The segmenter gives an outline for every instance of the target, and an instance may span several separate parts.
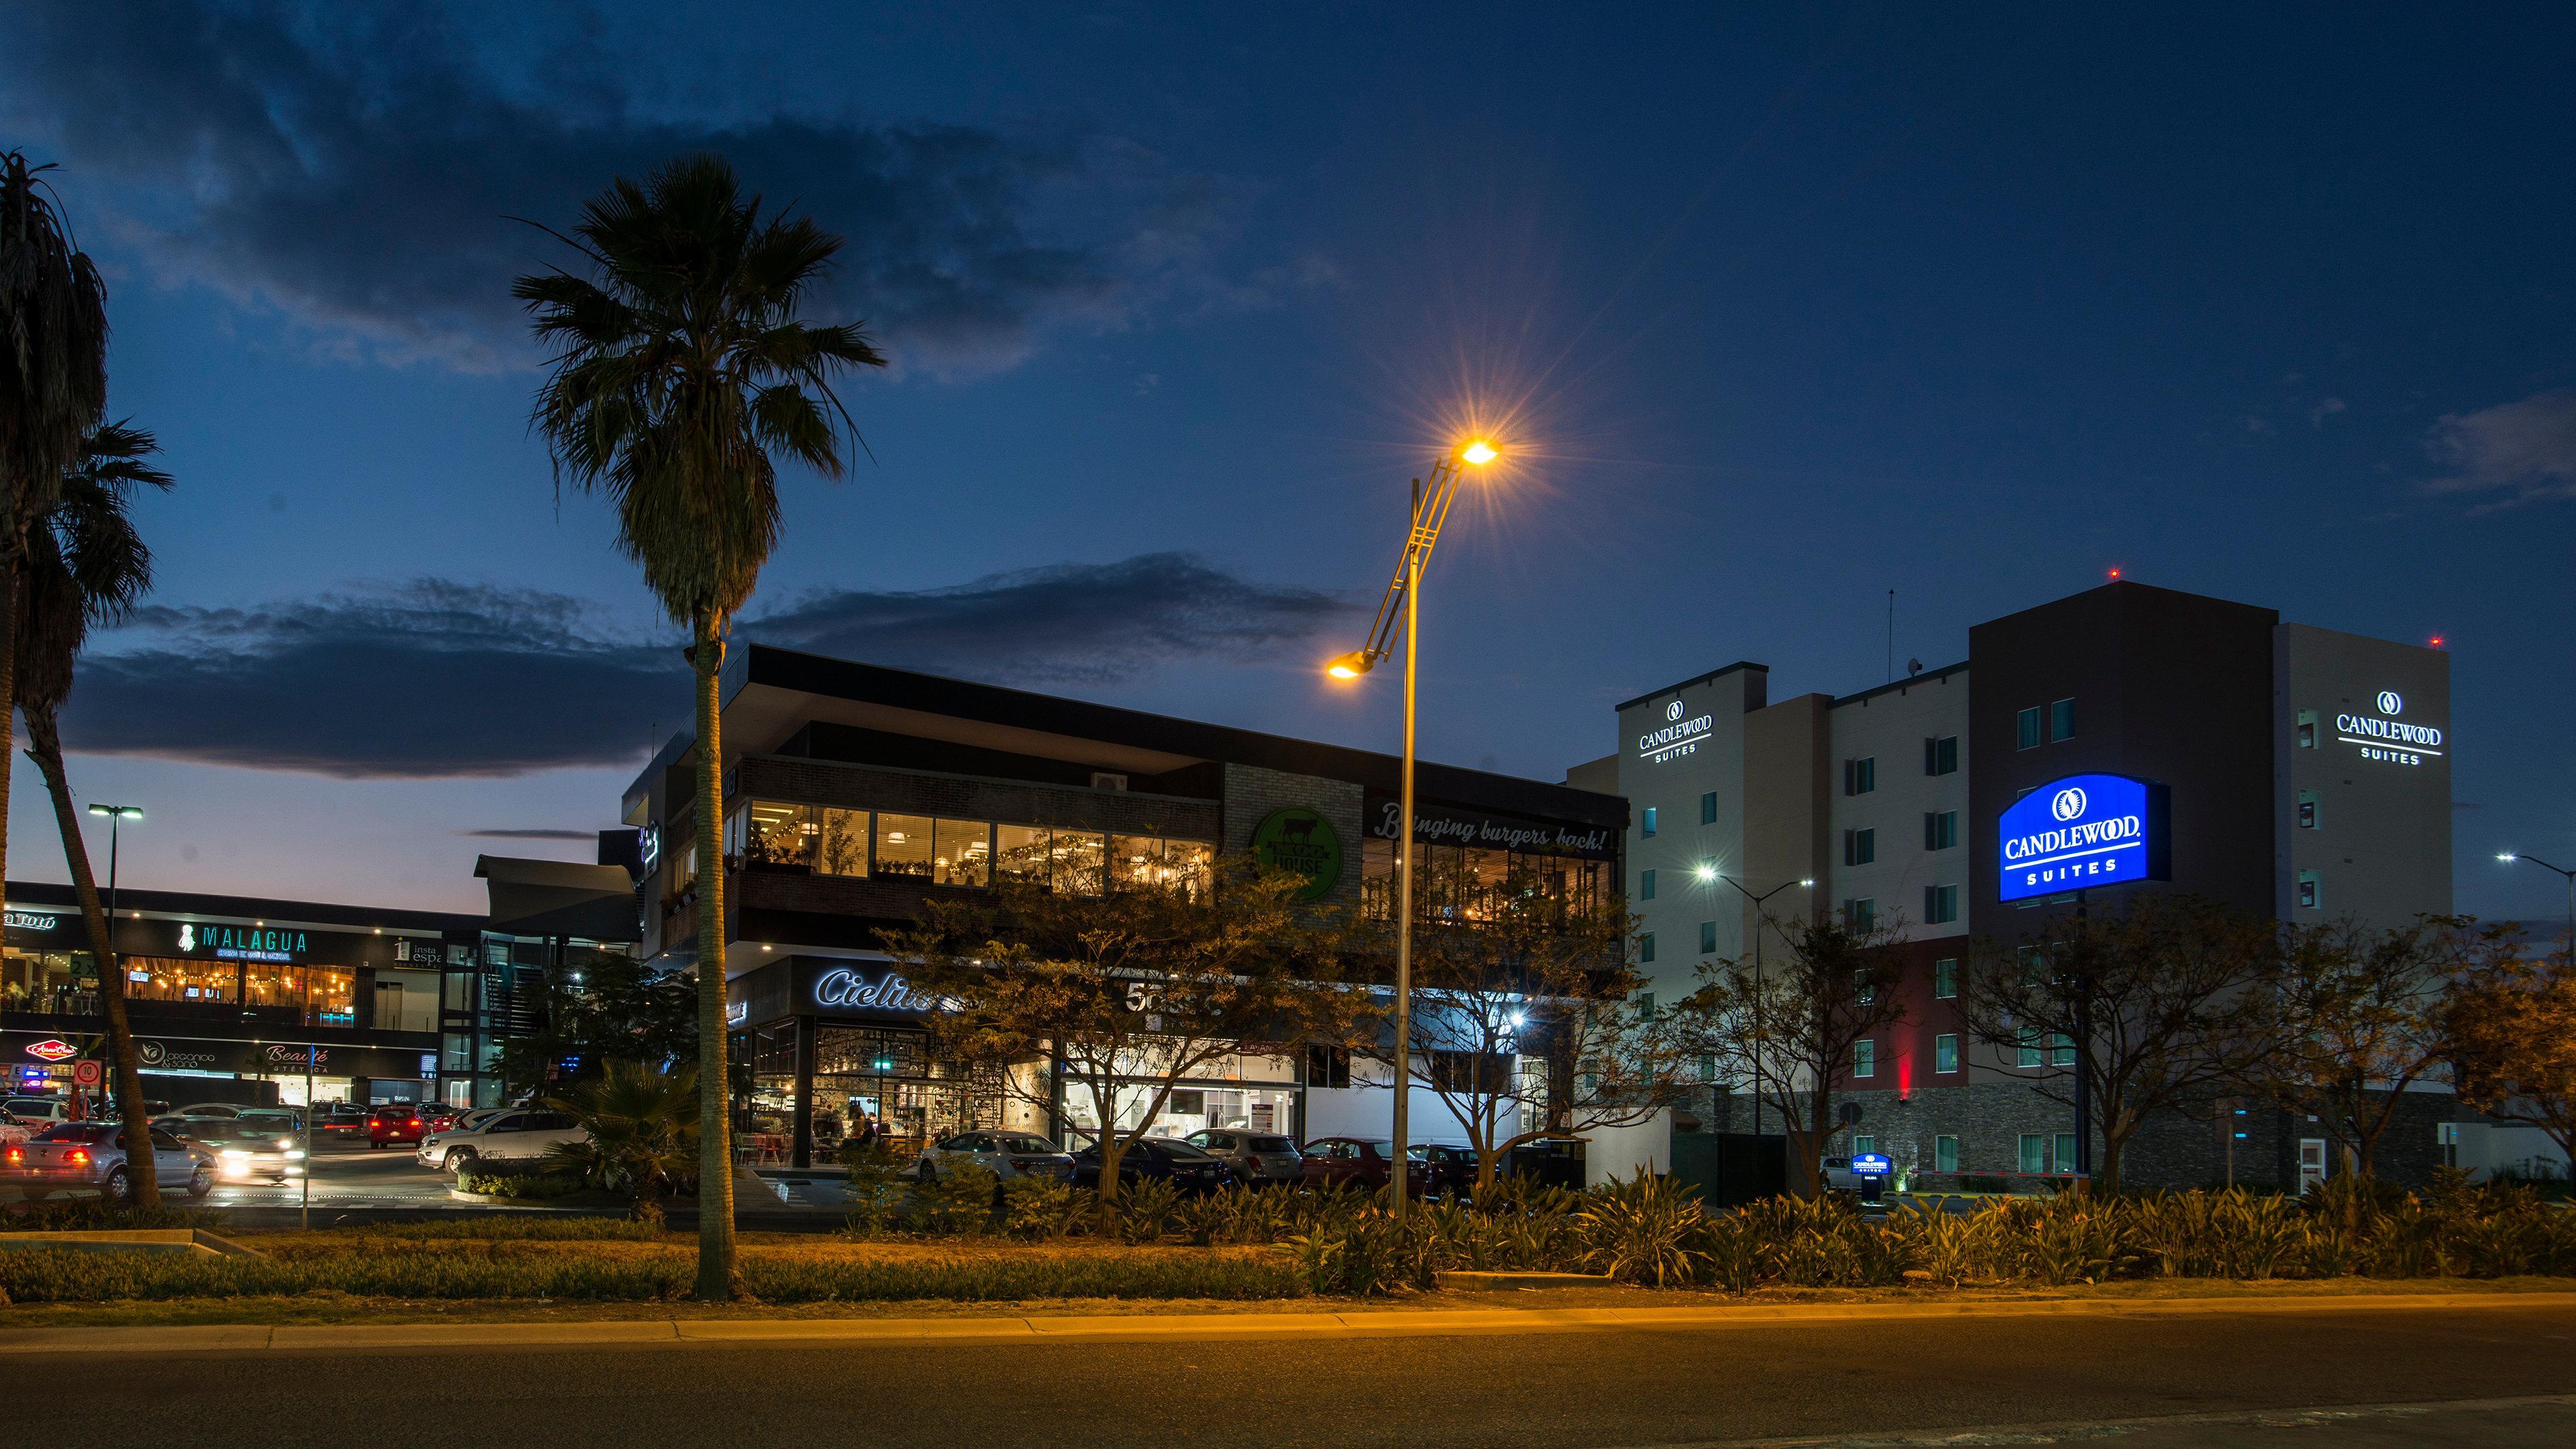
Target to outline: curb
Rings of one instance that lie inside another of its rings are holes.
[[[1852,1322],[2006,1317],[2157,1318],[2443,1310],[2507,1307],[2576,1311],[2576,1292],[2519,1293],[1999,1302],[1740,1305],[1721,1307],[1395,1310],[1305,1313],[1023,1316],[859,1319],[668,1318],[560,1323],[454,1323],[73,1327],[0,1331],[0,1358],[52,1354],[291,1353],[670,1344],[716,1347],[754,1343],[1016,1343],[1448,1336],[1747,1329]]]

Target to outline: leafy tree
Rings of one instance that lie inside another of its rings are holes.
[[[22,151],[0,152],[0,638],[14,641],[30,548],[67,475],[82,466],[93,432],[105,418],[107,327],[104,284],[91,260],[74,243],[52,186],[40,178],[51,166],[30,166]],[[15,647],[0,650],[0,727],[5,727],[17,700]],[[0,768],[0,879],[6,879],[10,771]]]
[[[125,989],[67,776],[58,727],[58,714],[72,687],[75,662],[91,625],[120,619],[150,588],[151,556],[126,509],[137,485],[167,489],[172,478],[142,461],[158,451],[153,435],[118,421],[96,429],[78,463],[58,483],[53,501],[26,536],[14,649],[18,705],[28,728],[29,755],[46,783],[99,976],[101,999],[135,1203],[157,1208],[160,1196]]]
[[[2445,1032],[2452,1046],[2456,1084],[2463,1102],[2500,1119],[2539,1127],[2567,1156],[2576,1161],[2576,967],[2563,952],[2532,958],[2509,928],[2491,927],[2480,933],[2444,1011]]]
[[[1054,1083],[1028,1066],[1047,1061],[1066,1094],[1084,1093],[1100,1124],[1103,1220],[1116,1209],[1120,1163],[1183,1081],[1208,1075],[1238,1053],[1352,1041],[1374,1008],[1367,994],[1335,980],[1330,934],[1315,915],[1294,901],[1306,878],[1227,856],[1206,877],[1087,893],[1004,876],[988,901],[932,901],[919,927],[885,934],[888,950],[914,965],[922,989],[943,1003],[927,1020],[935,1049],[987,1077],[1007,1095],[1047,1111],[1055,1105]]]
[[[2349,1157],[2358,1175],[2372,1176],[2377,1146],[2393,1122],[2409,1085],[2445,1076],[2450,1052],[2444,1029],[2452,987],[2470,942],[2461,934],[2465,921],[2449,918],[2375,931],[2350,922],[2284,928],[2276,977],[2258,999],[2271,1012],[2242,1083],[2247,1091],[2312,1118]]]
[[[1823,1156],[1840,1126],[1834,1118],[1832,1097],[1852,1085],[1859,1049],[1907,1016],[1900,990],[1906,959],[1897,922],[1863,924],[1827,919],[1772,924],[1788,943],[1787,959],[1764,959],[1758,973],[1751,955],[1700,968],[1700,987],[1685,1005],[1701,1052],[1714,1058],[1725,1080],[1756,1084],[1757,1099],[1779,1110],[1797,1193],[1816,1199],[1825,1192]]]
[[[631,1216],[638,1220],[658,1222],[664,1217],[663,1198],[675,1181],[687,1177],[696,1155],[700,1106],[694,1065],[667,1071],[633,1059],[609,1062],[601,1073],[546,1101],[573,1116],[587,1133],[587,1141],[555,1143],[547,1150],[549,1159],[577,1170],[589,1184],[632,1194]]]
[[[1622,907],[1547,893],[1533,877],[1515,876],[1481,898],[1478,916],[1436,915],[1414,922],[1410,1078],[1439,1097],[1478,1155],[1478,1187],[1490,1186],[1516,1147],[1529,1142],[1643,1123],[1677,1098],[1686,1056],[1676,1016],[1639,1010],[1631,1001],[1641,982],[1621,948],[1635,924]],[[1357,944],[1373,956],[1389,956],[1391,927],[1371,922]],[[1540,1071],[1523,1070],[1521,1058],[1539,1058]]]
[[[2103,1145],[2094,1179],[2106,1190],[2119,1188],[2123,1150],[2144,1124],[2161,1112],[2185,1110],[2220,1086],[2246,1078],[2271,1042],[2264,993],[2274,979],[2279,952],[2270,924],[2195,897],[2134,897],[2118,915],[2056,917],[2018,947],[1979,946],[1958,998],[1961,1015],[1975,1039],[2006,1050],[2041,1049],[2036,1091],[2069,1104],[2079,1074],[2087,1089],[2091,1122]]]
[[[779,536],[778,459],[838,477],[845,416],[831,387],[838,372],[885,363],[857,324],[811,325],[800,316],[844,241],[807,219],[762,211],[721,157],[695,153],[670,162],[640,183],[622,177],[588,203],[570,238],[591,275],[561,271],[521,276],[513,286],[542,342],[557,349],[532,419],[548,443],[559,484],[606,495],[618,514],[619,542],[669,616],[692,630],[696,725],[692,779],[698,884],[696,902],[702,1205],[698,1296],[711,1300],[739,1297],[727,1104],[719,673],[732,618],[750,595]]]
[[[562,1090],[572,1081],[599,1076],[613,1062],[630,1062],[661,1070],[697,1062],[696,983],[685,975],[648,965],[622,952],[596,951],[569,962],[563,971],[546,973],[536,1031],[503,1043],[499,1069],[512,1090]]]

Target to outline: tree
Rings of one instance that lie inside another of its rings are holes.
[[[612,1063],[629,1062],[663,1070],[697,1062],[696,984],[682,975],[642,963],[624,952],[597,951],[567,963],[566,971],[545,973],[536,1030],[502,1043],[499,1071],[510,1090],[565,1090],[572,1081],[600,1076]]]
[[[90,259],[74,245],[51,186],[38,178],[52,166],[30,166],[21,151],[0,152],[0,639],[15,640],[29,545],[67,474],[79,467],[105,409],[107,328],[104,284]],[[16,703],[16,650],[0,648],[0,728],[5,728]],[[0,880],[6,879],[10,771],[0,768]]]
[[[1833,1116],[1833,1096],[1852,1084],[1864,1043],[1870,1043],[1907,1016],[1901,993],[1906,958],[1897,923],[1860,923],[1830,918],[1774,925],[1788,944],[1787,960],[1764,960],[1758,974],[1750,955],[1700,968],[1700,987],[1685,1005],[1702,1052],[1714,1059],[1728,1081],[1756,1083],[1757,1099],[1779,1110],[1795,1172],[1793,1187],[1803,1198],[1820,1198],[1826,1188],[1822,1157],[1840,1125]]]
[[[1244,1051],[1295,1049],[1316,1041],[1348,1044],[1375,1008],[1366,993],[1336,981],[1330,932],[1294,898],[1309,883],[1304,876],[1225,856],[1204,876],[1097,892],[1005,877],[989,902],[931,901],[919,926],[885,935],[888,950],[913,966],[921,990],[941,1003],[927,1020],[934,1049],[984,1076],[1010,1097],[1052,1112],[1061,1093],[1084,1092],[1098,1121],[1103,1213],[1115,1204],[1122,1158],[1167,1105],[1174,1088]]]
[[[120,422],[103,425],[90,436],[84,456],[59,482],[52,502],[26,536],[14,649],[18,705],[27,725],[30,757],[45,779],[96,966],[134,1199],[140,1207],[158,1207],[160,1197],[125,990],[63,759],[57,716],[72,687],[75,663],[91,625],[120,619],[150,588],[151,556],[126,510],[135,487],[169,488],[171,477],[142,461],[158,451],[153,435]]]
[[[2061,917],[2043,924],[2038,935],[2015,947],[1979,946],[1960,991],[1959,1008],[1972,1037],[1989,1045],[2039,1055],[2037,1091],[2053,1100],[2071,1103],[2080,1077],[2103,1151],[2094,1178],[2106,1191],[2119,1188],[2123,1150],[2144,1124],[2161,1112],[2182,1110],[2223,1084],[2243,1080],[2267,1046],[2262,993],[2271,980],[2279,951],[2268,923],[2192,897],[2138,897],[2117,915]]]
[[[592,1185],[631,1193],[633,1219],[658,1223],[664,1217],[663,1198],[674,1180],[688,1173],[696,1152],[700,1106],[694,1065],[668,1070],[634,1060],[611,1061],[600,1074],[547,1099],[548,1104],[572,1115],[586,1132],[586,1141],[553,1143],[547,1157],[574,1168]]]
[[[1527,1142],[1643,1123],[1676,1099],[1686,1059],[1674,1017],[1632,1003],[1641,979],[1626,962],[1623,946],[1635,924],[1622,907],[1545,892],[1534,878],[1514,875],[1480,900],[1478,915],[1417,919],[1412,935],[1412,1081],[1437,1094],[1478,1155],[1478,1187],[1490,1186],[1514,1149]],[[1371,923],[1360,942],[1374,956],[1392,955],[1384,940],[1392,927]],[[1537,1074],[1521,1068],[1524,1056],[1543,1059]]]
[[[2348,1156],[2359,1176],[2372,1176],[2376,1148],[2397,1114],[2408,1086],[2443,1074],[2450,1052],[2443,1028],[2450,991],[2466,943],[2458,933],[2466,922],[2441,918],[2405,928],[2371,930],[2350,922],[2284,927],[2275,978],[2259,999],[2271,1012],[2242,1085],[2251,1093],[2312,1118]]]
[[[807,219],[762,211],[723,158],[701,154],[674,159],[640,184],[622,177],[587,204],[571,238],[592,272],[521,275],[513,286],[542,342],[557,349],[532,419],[547,441],[559,484],[606,495],[618,512],[619,544],[671,618],[691,629],[697,727],[692,777],[699,880],[696,915],[701,1121],[700,1298],[738,1297],[730,1142],[726,1127],[724,877],[720,844],[723,764],[718,678],[732,618],[751,594],[779,535],[778,458],[835,478],[842,472],[841,433],[849,421],[830,385],[842,369],[885,364],[858,324],[810,325],[799,317],[844,241]]]
[[[2493,1117],[2539,1127],[2572,1160],[2576,1160],[2576,967],[2565,953],[2530,958],[2509,928],[2492,927],[2477,935],[2443,1017],[2452,1048],[2456,1085],[2463,1102]]]

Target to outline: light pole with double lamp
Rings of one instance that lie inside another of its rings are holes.
[[[2537,865],[2566,877],[2568,889],[2569,954],[2571,961],[2576,961],[2576,869],[2561,867],[2525,854],[2509,852],[2499,854],[2497,858],[2500,862],[2509,863],[2519,861]]]
[[[1703,865],[1694,872],[1701,882],[1723,881],[1736,889],[1753,907],[1756,914],[1754,948],[1754,987],[1753,996],[1755,1049],[1753,1053],[1754,1080],[1753,1135],[1760,1135],[1763,1105],[1762,1037],[1761,1033],[1762,947],[1766,917],[1761,908],[1769,898],[1793,887],[1813,889],[1814,879],[1808,878],[1783,883],[1757,895],[1732,877],[1721,873],[1713,866]]]
[[[1423,479],[1413,479],[1411,524],[1401,559],[1362,649],[1331,660],[1325,673],[1338,680],[1353,681],[1368,673],[1395,648],[1394,633],[1400,605],[1403,632],[1402,745],[1399,819],[1395,844],[1397,875],[1397,944],[1394,1040],[1395,1092],[1392,1115],[1391,1214],[1400,1225],[1409,1193],[1409,1094],[1410,939],[1412,911],[1418,596],[1422,575],[1465,467],[1485,467],[1501,454],[1488,439],[1471,437],[1436,462],[1426,487]]]
[[[120,829],[124,818],[142,819],[144,813],[141,807],[92,803],[87,808],[88,813],[111,819],[111,865],[107,915],[109,923],[108,961],[100,963],[102,1004],[109,987],[104,978],[107,971],[120,972],[115,989],[121,997],[123,992],[122,955],[113,945],[118,895],[117,891]]]

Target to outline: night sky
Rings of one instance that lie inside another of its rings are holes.
[[[1356,644],[1401,541],[1407,479],[1464,427],[1497,431],[1510,459],[1455,515],[1424,595],[1424,754],[1549,779],[1613,746],[1615,701],[1744,657],[1771,665],[1774,695],[1864,688],[1907,660],[1956,661],[1971,623],[2124,576],[2276,607],[2289,619],[2452,649],[2460,906],[2490,917],[2559,910],[2559,878],[2491,859],[2511,847],[2576,862],[2570,560],[2576,553],[2575,10],[2230,7],[2106,17],[2068,7],[1844,8],[1814,20],[1647,6],[828,6],[366,7],[145,4],[16,8],[0,56],[0,143],[42,159],[111,286],[113,412],[159,432],[179,489],[141,507],[160,573],[148,610],[95,643],[65,726],[76,790],[150,812],[123,844],[129,885],[478,910],[477,851],[585,857],[651,742],[686,718],[684,667],[596,500],[559,496],[526,419],[539,361],[506,294],[511,275],[567,257],[521,217],[560,226],[609,178],[703,146],[851,241],[821,315],[864,318],[897,363],[847,394],[868,446],[843,481],[790,480],[787,537],[743,623],[744,636],[1354,745],[1395,745],[1393,680],[1327,688],[1314,664]],[[19,765],[11,872],[65,878],[37,775]]]

